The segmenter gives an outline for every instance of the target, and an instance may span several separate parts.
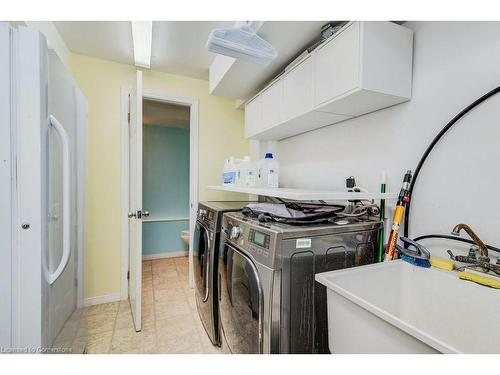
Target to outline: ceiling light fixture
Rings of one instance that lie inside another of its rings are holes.
[[[150,69],[151,61],[152,37],[152,21],[131,21],[135,64],[136,66]]]

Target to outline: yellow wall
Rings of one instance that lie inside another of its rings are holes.
[[[120,259],[121,255],[120,232],[121,198],[121,133],[120,129],[121,89],[123,85],[132,85],[135,79],[136,67],[76,54],[71,54],[71,63],[73,75],[88,101],[88,165],[87,194],[86,252],[85,297],[90,297],[118,293],[120,289]],[[144,74],[144,90],[183,96],[197,97],[199,101],[199,200],[239,200],[242,196],[207,190],[206,186],[220,183],[220,177],[224,158],[230,155],[241,156],[249,153],[249,144],[244,138],[244,112],[234,108],[234,100],[209,95],[208,81],[147,70]]]

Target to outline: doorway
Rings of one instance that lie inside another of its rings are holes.
[[[143,98],[143,171],[142,175],[143,181],[142,207],[149,215],[143,219],[142,260],[149,260],[184,256],[188,256],[189,228],[189,197],[190,111],[189,107]]]
[[[121,299],[130,301],[136,331],[141,331],[142,269],[143,247],[147,258],[175,256],[189,252],[189,287],[193,288],[192,243],[198,200],[198,102],[196,98],[183,97],[142,91],[142,72],[138,71],[135,88],[122,88],[122,248],[121,271]],[[189,247],[183,246],[181,238],[182,228],[189,227]],[[165,167],[172,157],[178,163],[171,163],[170,168]],[[175,186],[167,184],[169,179],[177,180]],[[180,154],[189,156],[188,160],[181,161]],[[186,210],[186,184],[188,188],[188,197]],[[153,171],[156,167],[161,171]]]

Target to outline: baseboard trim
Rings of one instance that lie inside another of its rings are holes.
[[[179,251],[177,252],[168,252],[152,254],[144,255],[142,257],[143,260],[152,260],[166,258],[177,257],[188,256],[188,251]]]
[[[119,293],[113,293],[111,294],[103,295],[85,298],[84,301],[84,305],[85,307],[99,304],[107,303],[116,302],[121,300],[121,294]]]

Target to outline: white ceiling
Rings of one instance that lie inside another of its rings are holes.
[[[211,29],[231,27],[235,21],[154,21],[153,26],[153,37],[151,69],[181,75],[204,79],[208,79],[208,69],[213,60],[215,55],[207,51],[205,45]],[[127,64],[134,64],[132,35],[130,22],[126,21],[55,21],[54,24],[68,47],[72,52]]]
[[[100,21],[56,21],[54,24],[67,46],[72,52],[122,63],[127,64],[134,64],[132,36],[131,31],[131,23],[128,21],[98,22]]]
[[[206,44],[210,32],[215,28],[225,28],[234,26],[234,21],[227,21],[223,22],[217,21],[164,21],[153,23],[152,69],[199,78],[208,79],[208,70],[216,55],[207,51]]]

